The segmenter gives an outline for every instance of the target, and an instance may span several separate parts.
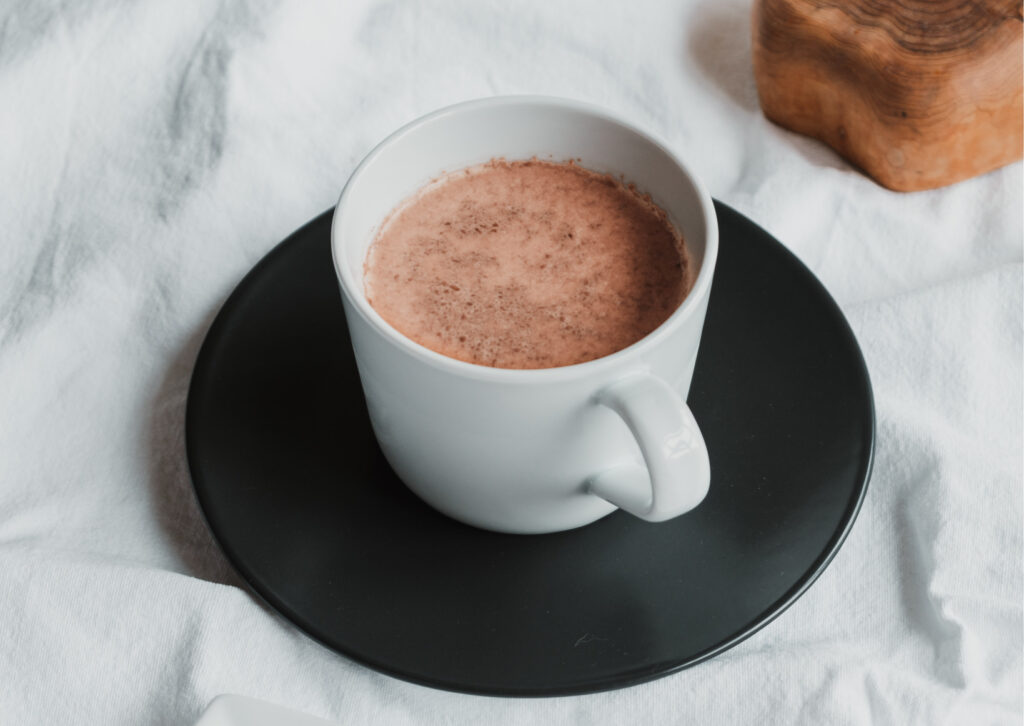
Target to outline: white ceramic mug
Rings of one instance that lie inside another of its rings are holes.
[[[646,520],[660,521],[682,514],[701,502],[709,488],[710,468],[704,439],[685,401],[693,373],[717,255],[718,231],[712,200],[699,181],[675,155],[645,133],[599,109],[573,101],[541,97],[499,97],[460,104],[435,112],[407,125],[378,145],[355,170],[341,195],[333,218],[332,247],[351,339],[375,435],[389,463],[408,487],[429,504],[454,518],[482,528],[515,533],[543,533],[579,527],[620,508]],[[496,158],[523,159],[535,157],[556,160],[579,159],[584,167],[626,177],[664,209],[682,234],[698,274],[687,298],[661,326],[631,346],[600,359],[555,369],[517,370],[486,367],[449,358],[413,342],[392,328],[367,302],[362,279],[367,250],[382,222],[395,207],[440,174]]]

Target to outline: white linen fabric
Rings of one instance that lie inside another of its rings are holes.
[[[750,60],[749,0],[595,2],[201,2],[197,0],[9,0],[0,5],[0,685],[0,724],[190,724],[220,692],[244,693],[347,724],[605,723],[1020,724],[1022,707],[1022,164],[947,188],[910,195],[885,191],[820,144],[773,126],[759,111]],[[385,677],[319,646],[251,596],[215,546],[194,501],[183,451],[183,408],[194,355],[217,309],[246,271],[288,233],[333,204],[353,167],[379,139],[419,115],[462,99],[509,93],[543,93],[591,101],[634,120],[691,162],[713,193],[775,234],[816,273],[842,306],[863,347],[874,385],[878,422],[877,459],[864,508],[844,548],[810,591],[769,627],[714,660],[655,682],[609,693],[554,699],[501,699],[441,692]]]

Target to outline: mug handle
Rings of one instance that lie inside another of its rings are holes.
[[[612,410],[621,417],[639,444],[646,467],[633,464],[618,466],[595,475],[587,481],[587,490],[641,519],[654,522],[667,520],[693,509],[704,499],[710,485],[710,467],[707,449],[701,432],[689,408],[676,391],[664,381],[648,373],[640,373],[624,378],[600,390],[594,397],[595,402]]]

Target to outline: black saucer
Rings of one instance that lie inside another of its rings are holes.
[[[690,402],[710,450],[712,481],[709,497],[693,512],[664,524],[648,524],[620,512],[576,531],[540,536],[501,535],[474,529],[439,515],[409,492],[387,466],[372,436],[348,338],[329,247],[330,214],[321,215],[274,249],[245,278],[223,307],[205,340],[193,373],[187,411],[187,450],[195,490],[210,527],[231,563],[270,605],[323,644],[385,673],[428,685],[462,691],[502,695],[555,695],[606,690],[656,678],[707,659],[738,643],[768,623],[805,591],[832,559],[856,518],[870,475],[874,440],[873,399],[867,372],[854,336],[833,300],[809,271],[765,231],[725,205],[716,204],[721,228],[720,256]]]

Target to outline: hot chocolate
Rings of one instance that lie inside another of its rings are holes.
[[[411,340],[451,358],[492,367],[522,369],[551,368],[579,363],[609,355],[638,341],[664,322],[679,306],[689,289],[688,257],[682,240],[661,209],[648,198],[610,176],[590,171],[574,163],[495,160],[442,177],[396,209],[382,227],[368,252],[364,278],[367,300],[388,323]]]

